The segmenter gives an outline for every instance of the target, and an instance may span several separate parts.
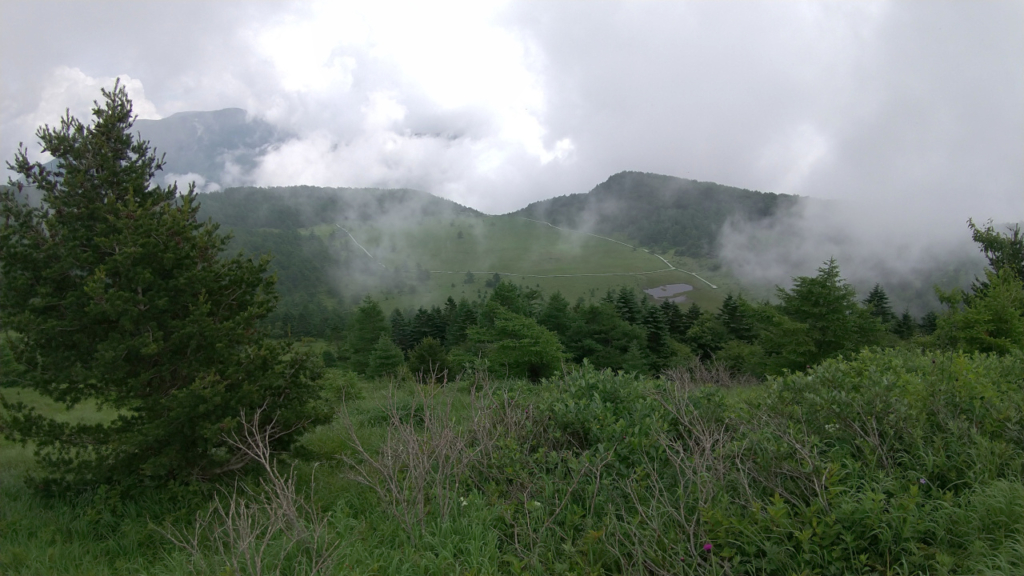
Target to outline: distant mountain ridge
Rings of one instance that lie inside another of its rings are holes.
[[[259,158],[274,145],[289,139],[292,135],[257,117],[249,117],[245,110],[237,108],[228,108],[223,110],[182,112],[157,120],[137,120],[134,127],[143,139],[147,139],[159,154],[166,154],[165,174],[197,174],[207,182],[215,182],[224,187],[231,185],[238,174],[244,175],[256,168]]]
[[[370,223],[384,219],[399,219],[412,220],[434,217],[483,215],[475,210],[425,192],[406,189],[334,188],[309,186],[286,187],[237,187],[214,193],[204,194],[200,197],[200,217],[212,219],[227,228],[270,229],[297,229],[351,221]]]
[[[567,195],[535,202],[511,214],[550,222],[557,226],[628,238],[648,247],[663,251],[674,250],[681,255],[697,257],[712,257],[723,225],[730,218],[753,222],[769,218],[796,205],[799,196],[754,191],[707,182],[641,172],[619,172],[587,193]]]

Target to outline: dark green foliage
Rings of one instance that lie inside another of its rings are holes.
[[[1010,268],[1005,268],[1000,272],[987,271],[982,291],[969,296],[959,290],[941,294],[941,298],[950,308],[938,318],[935,337],[942,345],[966,352],[988,352],[1004,354],[1014,350],[1024,350],[1024,284],[1015,276]]]
[[[495,286],[488,300],[488,305],[492,304],[505,309],[516,314],[533,317],[534,307],[539,299],[540,294],[536,290],[523,288],[510,282],[499,282]],[[488,320],[487,311],[492,308],[489,306],[485,308],[482,320],[485,324]]]
[[[682,336],[684,336],[694,324],[701,319],[703,315],[703,311],[699,305],[693,302],[682,315],[682,319],[679,327]]]
[[[389,321],[391,329],[391,336],[396,345],[406,353],[415,346],[415,342],[413,341],[410,323],[401,310],[396,308],[392,312],[389,317]]]
[[[657,373],[669,367],[674,356],[674,352],[666,319],[660,308],[650,305],[642,307],[643,319],[643,324],[646,334],[647,353],[650,359],[647,367],[650,372]]]
[[[562,346],[556,335],[539,325],[535,320],[510,311],[494,302],[487,304],[487,315],[489,322],[469,330],[469,342],[482,351],[492,373],[499,376],[513,378],[525,378],[536,380],[552,376],[561,370],[563,359]]]
[[[332,368],[338,366],[338,359],[336,354],[332,350],[328,349],[324,349],[321,354],[321,357],[324,367],[328,368]]]
[[[938,314],[934,311],[930,311],[922,316],[921,320],[918,324],[918,330],[925,335],[930,335],[934,333],[937,328]]]
[[[692,323],[687,324],[683,311],[677,303],[666,300],[659,305],[666,319],[670,334],[675,339],[681,341]]]
[[[984,228],[978,227],[972,219],[967,222],[972,234],[972,239],[977,243],[988,260],[990,269],[997,274],[1006,269],[1010,274],[1024,284],[1024,235],[1019,225],[1008,227],[1007,233],[1001,233],[995,230],[991,222],[987,222]],[[978,280],[975,285],[975,292],[983,291],[987,285],[986,280]]]
[[[731,217],[755,222],[782,212],[796,204],[797,197],[751,191],[710,183],[636,172],[623,172],[614,175],[588,193],[564,196],[534,203],[515,213],[527,217],[547,221],[559,226],[578,229],[591,223],[597,233],[634,239],[643,246],[668,249],[673,248],[680,254],[697,257],[712,256],[716,240],[726,220]]]
[[[366,373],[370,363],[370,356],[382,335],[389,335],[390,327],[378,302],[371,297],[367,296],[356,310],[350,322],[347,337],[347,348],[350,365],[355,372]]]
[[[888,296],[880,284],[876,283],[868,295],[864,300],[864,304],[870,314],[881,322],[885,326],[891,326],[896,320],[896,316],[892,309]]]
[[[449,321],[444,311],[437,306],[433,306],[428,310],[422,307],[418,309],[410,324],[411,341],[413,346],[426,338],[432,338],[444,344]]]
[[[718,317],[730,338],[749,343],[753,342],[756,335],[754,327],[752,306],[741,295],[735,296],[730,293],[724,300],[719,312]]]
[[[934,336],[940,344],[962,351],[992,352],[1001,354],[1024,349],[1024,260],[1024,239],[1018,226],[1005,235],[995,232],[990,224],[984,229],[979,229],[973,221],[969,221],[974,240],[979,244],[989,261],[991,267],[985,271],[985,280],[976,281],[972,295],[958,289],[946,293],[936,288],[941,301],[949,308],[938,320]]]
[[[892,333],[904,340],[908,340],[914,336],[917,330],[917,326],[912,315],[910,314],[909,310],[905,310],[896,321],[892,328]]]
[[[468,336],[468,331],[470,327],[476,324],[478,313],[476,309],[466,298],[461,298],[455,309],[450,316],[444,341],[450,347],[454,347],[460,345],[465,342]]]
[[[235,229],[275,229],[280,230],[305,228],[323,224],[335,225],[339,221],[371,222],[387,217],[389,213],[412,205],[417,207],[417,213],[422,217],[437,217],[455,214],[478,215],[477,211],[423,192],[405,189],[390,189],[321,188],[310,186],[294,186],[278,188],[239,187],[205,195],[200,214],[201,219],[210,218],[228,228]]]
[[[19,150],[12,168],[43,193],[44,209],[19,203],[9,188],[0,195],[0,268],[0,322],[18,335],[10,344],[14,358],[25,368],[15,380],[4,384],[32,390],[72,407],[89,399],[119,412],[108,424],[77,424],[48,418],[23,403],[4,401],[4,433],[15,440],[34,443],[38,460],[51,480],[92,484],[114,482],[141,484],[211,477],[247,462],[226,440],[224,435],[239,431],[242,412],[248,417],[263,409],[265,422],[275,419],[276,431],[270,431],[274,450],[286,449],[306,425],[324,421],[326,411],[315,406],[320,366],[309,354],[267,339],[259,326],[276,302],[273,280],[267,277],[268,261],[221,257],[229,239],[218,234],[217,226],[198,222],[195,187],[180,195],[176,188],[150,185],[162,165],[145,142],[133,139],[131,104],[123,87],[116,85],[93,110],[94,123],[87,126],[68,115],[58,128],[43,127],[36,135],[57,163],[53,170],[28,160],[25,149]]]
[[[494,288],[501,283],[501,277],[499,273],[494,273],[492,277],[485,281],[484,286],[486,288]]]
[[[709,314],[704,314],[690,327],[683,342],[697,353],[699,358],[703,360],[710,360],[725,344],[729,339],[729,335],[725,327],[717,317]]]
[[[411,373],[415,376],[422,379],[425,383],[432,383],[437,379],[446,378],[450,367],[447,352],[439,341],[428,337],[421,341],[411,352],[409,356],[408,367]]]
[[[568,334],[571,327],[572,319],[569,303],[560,292],[555,292],[547,301],[538,319],[539,323],[546,328],[559,335],[559,337],[564,339]]]
[[[375,377],[396,376],[401,369],[404,363],[404,355],[402,351],[391,339],[387,334],[382,333],[369,354],[365,372],[368,376]]]
[[[614,300],[616,310],[622,319],[628,323],[636,325],[641,324],[643,318],[637,297],[633,289],[624,285],[619,290]]]
[[[814,277],[798,277],[794,279],[794,287],[789,291],[779,288],[777,292],[782,312],[791,319],[806,325],[815,349],[814,354],[806,359],[806,365],[814,365],[827,358],[833,357],[844,352],[854,352],[863,347],[877,344],[881,338],[882,326],[868,311],[858,305],[854,288],[845,282],[840,275],[839,266],[833,258],[818,270],[818,275]]]
[[[646,335],[642,328],[630,324],[621,319],[613,306],[606,303],[587,305],[580,308],[565,340],[565,347],[575,362],[582,362],[585,358],[594,366],[600,369],[607,368],[618,370],[625,369],[628,355],[630,358],[630,368],[635,369],[638,355],[642,364],[646,363],[641,353],[647,348]]]
[[[757,344],[765,353],[764,372],[750,372],[758,377],[763,374],[780,375],[787,371],[792,372],[802,371],[811,367],[813,359],[817,353],[810,330],[807,325],[788,318],[773,306],[759,306],[756,310],[756,320],[760,333]]]

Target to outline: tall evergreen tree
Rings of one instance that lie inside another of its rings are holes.
[[[568,333],[572,323],[572,318],[568,302],[560,292],[556,291],[547,301],[539,317],[539,323],[546,328],[557,334],[563,339]]]
[[[353,370],[360,373],[366,373],[370,362],[370,356],[382,335],[390,336],[390,326],[378,302],[367,295],[355,312],[349,325],[347,346],[349,355],[349,361]]]
[[[876,283],[865,299],[864,304],[872,316],[878,319],[883,325],[888,327],[895,323],[897,318],[890,304],[889,298],[880,284]]]
[[[456,310],[448,324],[446,332],[445,343],[450,348],[458,346],[465,342],[467,338],[469,328],[476,324],[478,314],[476,309],[465,297],[458,302]]]
[[[389,317],[389,321],[391,328],[391,336],[396,345],[405,352],[411,350],[415,344],[412,340],[411,326],[409,321],[401,310],[397,308],[392,311]]]
[[[798,277],[794,279],[794,287],[788,291],[779,287],[777,291],[783,313],[790,318],[807,326],[816,351],[809,364],[814,365],[825,359],[844,352],[854,352],[864,346],[877,344],[883,332],[880,322],[857,303],[855,289],[841,277],[838,265],[834,258],[827,261],[815,277]]]
[[[916,331],[916,323],[912,315],[910,314],[909,309],[906,309],[893,325],[892,332],[898,337],[904,340],[908,340],[913,337]]]
[[[674,338],[678,341],[682,341],[688,328],[683,311],[679,305],[666,299],[659,306],[666,319],[670,334]]]
[[[649,366],[651,372],[658,373],[668,367],[673,355],[673,350],[667,321],[659,306],[644,306],[643,324],[646,334],[647,351],[650,357]]]
[[[368,357],[367,367],[365,371],[368,376],[377,377],[394,376],[399,372],[404,362],[404,356],[401,349],[397,346],[387,334],[382,333],[372,349]]]
[[[629,287],[623,286],[619,290],[616,296],[615,301],[616,309],[622,319],[631,324],[641,324],[643,317],[641,311],[641,306],[633,289]]]
[[[681,326],[683,337],[689,331],[691,327],[699,321],[704,315],[702,308],[694,301],[686,310],[683,314]]]
[[[267,339],[260,323],[273,309],[277,299],[273,279],[267,276],[269,259],[222,258],[229,238],[219,234],[216,225],[197,221],[198,203],[194,184],[185,192],[153,184],[163,164],[146,142],[132,137],[132,106],[124,87],[117,83],[92,110],[94,121],[88,126],[67,114],[58,128],[42,127],[37,133],[43,149],[57,161],[52,168],[30,161],[22,147],[9,167],[42,192],[42,206],[22,203],[13,182],[0,195],[0,324],[17,336],[9,342],[14,357],[24,368],[15,384],[71,407],[90,400],[118,414],[106,423],[81,423],[54,419],[25,404],[4,399],[1,428],[9,439],[32,443],[39,461],[50,480],[88,483],[185,481],[212,476],[245,464],[246,456],[232,448],[224,435],[240,431],[242,411],[249,417],[261,410],[272,450],[286,449],[306,425],[323,421],[329,415],[317,407],[319,366],[307,352]]]
[[[748,343],[754,342],[755,333],[751,307],[742,296],[735,296],[730,293],[724,300],[719,312],[718,317],[730,337]]]

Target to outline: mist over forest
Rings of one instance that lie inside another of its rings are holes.
[[[86,2],[2,0],[0,89],[0,484],[0,575],[534,576],[973,575],[1024,575],[1024,23],[1020,0],[872,1],[591,2],[506,0],[235,2]]]

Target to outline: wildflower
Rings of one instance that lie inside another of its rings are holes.
[[[920,484],[923,485],[927,484],[927,480],[924,478],[920,478],[919,481]]]
[[[713,546],[710,542],[704,544],[703,549],[704,551],[709,552],[712,550]]]

